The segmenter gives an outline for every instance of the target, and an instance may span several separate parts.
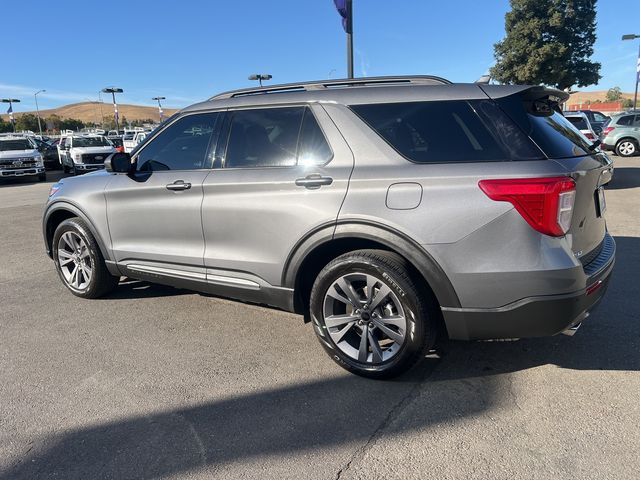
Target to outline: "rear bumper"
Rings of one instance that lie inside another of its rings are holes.
[[[532,297],[526,298],[501,307],[492,309],[456,308],[443,307],[442,310],[449,338],[455,340],[509,339],[533,337],[551,336],[562,332],[584,320],[604,296],[615,261],[615,241],[607,234],[606,240],[608,248],[603,248],[600,255],[583,269],[588,276],[585,289],[569,294]]]

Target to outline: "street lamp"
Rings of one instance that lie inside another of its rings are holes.
[[[8,98],[10,99],[3,98],[1,101],[4,103],[9,103],[9,108],[7,112],[8,113],[10,118],[10,122],[12,123],[13,130],[15,133],[15,121],[13,115],[13,109],[12,104],[20,102],[20,100],[18,99]]]
[[[262,81],[264,80],[266,81],[272,79],[272,75],[268,74],[253,74],[248,77],[249,80],[254,80],[252,81],[258,80],[260,85],[261,88],[262,86]]]
[[[103,130],[104,128],[104,115],[102,107],[103,103],[103,101],[101,96],[101,92],[99,89],[98,93],[98,97],[100,105],[101,122],[101,126]]]
[[[636,65],[635,91],[634,95],[633,108],[635,112],[637,105],[638,85],[640,80],[640,50],[639,53]],[[622,41],[628,40],[632,40],[640,38],[640,35],[634,34],[627,34],[622,36]]]
[[[111,93],[112,95],[113,104],[114,108],[114,116],[116,129],[119,133],[119,119],[117,105],[115,97],[116,92],[117,93],[123,93],[123,89],[122,88],[112,87],[107,87],[102,89],[102,92],[107,93]]]
[[[161,104],[161,100],[165,100],[167,98],[163,96],[159,96],[157,97],[153,97],[152,100],[156,100],[158,104],[159,114],[160,119],[160,123],[162,123],[164,118]]]
[[[36,106],[37,117],[39,132],[39,133],[42,138],[42,132],[41,123],[37,98],[37,95],[41,93],[46,92],[47,91],[43,89],[38,91],[34,94],[34,95]]]

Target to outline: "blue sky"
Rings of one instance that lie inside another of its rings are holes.
[[[15,111],[34,109],[33,92],[46,89],[39,97],[40,109],[97,98],[98,90],[111,84],[125,89],[118,102],[154,105],[150,97],[159,95],[167,97],[167,106],[183,107],[221,91],[249,86],[248,75],[256,72],[272,73],[274,83],[346,77],[345,39],[340,20],[331,0],[183,0],[179,2],[162,0],[58,1],[25,1],[5,0],[1,8],[3,49],[0,71],[0,96],[22,98]],[[354,0],[355,75],[436,74],[457,82],[474,81],[493,64],[493,44],[504,37],[504,15],[509,9],[508,0]],[[633,91],[638,41],[620,41],[623,33],[640,33],[640,0],[598,0],[598,39],[594,58],[603,64],[601,83],[585,90],[605,89],[617,85],[625,91]]]

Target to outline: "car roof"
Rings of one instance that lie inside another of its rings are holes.
[[[568,94],[559,91],[531,85],[492,85],[465,83],[452,83],[440,77],[430,76],[404,76],[402,77],[370,77],[354,79],[343,79],[307,82],[251,88],[221,93],[205,101],[187,107],[181,112],[191,112],[204,110],[298,103],[336,103],[348,105],[434,100],[477,100],[491,98],[500,98],[531,89],[539,89],[560,99],[568,99]]]
[[[587,117],[584,112],[578,111],[567,111],[562,113],[565,115],[563,116],[568,117],[576,117],[587,118]]]

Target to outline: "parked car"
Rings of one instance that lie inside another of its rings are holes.
[[[0,178],[24,176],[31,176],[35,177],[40,181],[46,181],[46,175],[42,155],[38,150],[35,141],[28,136],[24,135],[2,134],[0,137]]]
[[[143,135],[142,139],[148,132],[140,127],[136,127],[131,130],[127,129],[122,137],[124,150],[126,153],[130,153],[141,141],[140,139],[140,135]]]
[[[95,298],[108,294],[123,276],[182,287],[279,308],[304,315],[332,359],[351,372],[370,377],[388,377],[406,371],[442,335],[458,340],[519,338],[573,333],[604,295],[615,259],[615,243],[606,228],[603,184],[609,181],[612,164],[559,113],[558,103],[567,99],[565,92],[531,86],[454,84],[437,77],[380,77],[272,86],[224,93],[185,109],[155,131],[133,154],[116,153],[105,162],[105,171],[63,180],[52,187],[42,222],[46,248],[64,285],[78,297]]]
[[[61,138],[60,145],[58,149],[60,153],[60,162],[65,173],[71,173],[74,175],[85,172],[104,168],[104,162],[107,157],[116,151],[112,143],[104,136],[92,134],[86,135],[72,135]]]
[[[602,134],[602,142],[601,149],[613,151],[618,155],[624,157],[630,157],[636,155],[640,152],[640,113],[627,112],[613,116],[605,125]]]
[[[565,118],[579,130],[589,141],[593,142],[599,139],[599,135],[595,132],[590,123],[587,117],[584,113],[580,112],[565,112],[564,114]]]
[[[584,114],[585,114],[590,123],[593,130],[599,135],[604,127],[603,128],[604,123],[608,121],[611,118],[601,112],[593,110],[576,110]]]

